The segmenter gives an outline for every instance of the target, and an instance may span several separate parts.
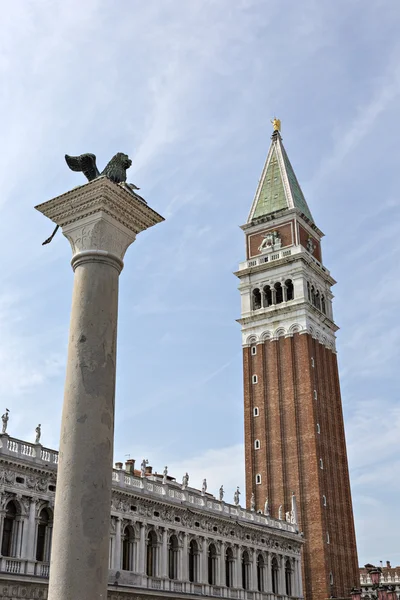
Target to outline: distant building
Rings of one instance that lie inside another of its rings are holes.
[[[244,384],[246,499],[248,508],[254,493],[256,509],[261,509],[268,497],[271,514],[276,516],[289,510],[293,490],[297,499],[300,529],[304,532],[304,591],[306,600],[320,600],[331,597],[347,597],[358,582],[358,562],[335,342],[336,325],[333,316],[331,287],[336,283],[323,262],[321,244],[322,233],[315,222],[301,189],[282,142],[279,121],[275,119],[271,145],[247,222],[242,228],[245,234],[246,257],[236,274],[240,281]]]
[[[204,490],[199,491],[164,474],[153,473],[151,467],[142,465],[143,472],[134,469],[135,460],[128,460],[125,465],[118,463],[112,473],[113,489],[110,517],[110,548],[109,595],[111,599],[156,597],[184,598],[190,596],[215,597],[249,600],[272,600],[276,598],[302,598],[300,551],[304,542],[296,524],[270,517],[215,498]],[[50,563],[54,500],[57,481],[58,452],[33,444],[4,435],[0,436],[0,532],[1,546],[0,569],[0,597],[8,599],[46,598]],[[80,526],[71,522],[71,527]]]
[[[389,561],[386,561],[386,566],[380,565],[381,571],[380,583],[384,585],[389,585],[394,586],[398,598],[400,598],[400,566],[392,567]],[[372,598],[375,593],[372,587],[372,582],[370,577],[366,568],[360,568],[360,586],[364,600],[368,600]]]

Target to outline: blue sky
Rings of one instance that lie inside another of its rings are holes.
[[[2,248],[2,283],[0,290],[0,395],[10,411],[9,434],[33,441],[36,424],[42,422],[43,445],[58,447],[72,283],[69,243],[58,233],[51,246],[41,247],[53,225],[32,208],[84,181],[65,166],[63,155],[94,151],[101,169],[116,151],[126,151],[134,161],[129,176],[152,207],[166,217],[166,222],[140,235],[128,252],[120,281],[115,460],[148,458],[156,471],[167,465],[179,480],[187,469],[195,486],[207,477],[210,492],[216,493],[222,482],[230,498],[236,485],[244,486],[241,345],[238,282],[232,274],[244,256],[244,236],[238,226],[245,222],[269,146],[272,115],[280,116],[285,145],[317,224],[325,232],[324,261],[336,279],[334,313],[339,326],[338,349],[360,563],[390,560],[400,565],[398,506],[400,489],[399,322],[400,180],[398,141],[400,136],[400,7],[397,1],[350,0],[290,2],[286,0],[137,0],[66,2],[24,0],[3,3],[0,46],[2,167],[0,171],[0,236]]]

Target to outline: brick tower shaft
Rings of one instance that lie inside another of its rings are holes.
[[[307,600],[320,600],[331,597],[348,597],[352,587],[358,584],[358,565],[341,398],[335,344],[336,325],[333,320],[331,287],[335,282],[322,262],[321,243],[322,233],[315,224],[283,146],[280,134],[276,129],[247,223],[243,227],[246,237],[246,261],[240,264],[238,273],[242,305],[241,319],[243,348],[245,435],[246,501],[249,507],[251,496],[255,495],[257,510],[264,510],[267,498],[271,516],[292,519],[292,492],[297,500],[299,528],[303,531],[306,540],[303,557],[303,587]]]

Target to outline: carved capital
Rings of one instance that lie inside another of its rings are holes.
[[[70,242],[73,254],[72,263],[75,267],[78,261],[98,260],[108,262],[114,262],[122,268],[122,260],[127,249],[138,233],[164,220],[163,218],[135,195],[122,186],[114,183],[105,177],[100,177],[87,184],[74,189],[49,201],[34,207],[61,227],[64,234]]]

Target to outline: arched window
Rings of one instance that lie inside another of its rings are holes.
[[[259,289],[257,288],[256,287],[253,291],[253,310],[257,310],[261,308],[261,293]]]
[[[324,468],[323,463],[323,461],[321,457],[319,461],[320,465],[320,469],[323,469]]]
[[[320,295],[319,291],[317,289],[315,296],[315,306],[320,310],[321,310],[321,306]]]
[[[242,554],[242,585],[243,589],[247,590],[250,589],[250,561],[249,554],[247,550],[245,550]]]
[[[251,355],[253,355],[253,356],[257,354],[257,348],[256,346],[252,346],[251,349]]]
[[[257,588],[259,592],[264,592],[265,590],[265,583],[264,585],[265,577],[265,562],[263,557],[260,553],[257,558]]]
[[[195,583],[199,581],[199,549],[196,540],[191,540],[189,548],[189,581]]]
[[[122,542],[122,570],[129,571],[134,571],[134,557],[135,539],[134,530],[132,526],[128,525],[124,531]]]
[[[325,495],[323,495],[323,506],[327,506],[327,500]]]
[[[326,314],[326,304],[324,295],[322,295],[321,298],[321,309],[324,314]]]
[[[311,286],[311,301],[314,306],[316,306],[316,294],[314,286]]]
[[[51,540],[51,516],[47,508],[43,508],[40,513],[39,518],[39,522],[37,528],[36,556],[36,561],[46,562],[50,562]]]
[[[329,578],[330,582],[330,586],[333,586],[334,582],[334,580],[332,572],[330,572]]]
[[[252,382],[253,384],[257,384],[258,380],[257,375],[252,375]]]
[[[211,543],[208,550],[208,583],[211,585],[215,585],[217,580],[217,555],[215,545]]]
[[[226,551],[225,561],[226,579],[226,586],[230,588],[231,587],[233,587],[233,581],[234,571],[233,573],[234,565],[234,559],[233,552],[231,547],[228,547]]]
[[[257,439],[256,441],[255,439],[254,446],[256,450],[260,449],[260,440]]]
[[[168,553],[169,561],[169,579],[178,579],[178,540],[175,534],[170,536],[169,543]]]
[[[267,307],[271,306],[272,304],[272,296],[271,287],[268,285],[267,285],[263,288],[264,298],[264,306]]]
[[[278,594],[278,587],[279,571],[279,567],[278,562],[276,557],[273,557],[271,564],[271,572],[272,590],[274,594]]]
[[[289,279],[285,281],[286,289],[286,297],[287,301],[293,300],[294,296],[294,288],[293,283],[291,279]]]
[[[292,567],[289,559],[287,559],[285,565],[285,583],[286,595],[291,597],[292,593]]]
[[[307,293],[308,299],[311,303],[311,291],[310,284],[307,280]]]
[[[256,484],[261,484],[261,474],[256,474]]]
[[[15,554],[16,539],[17,527],[16,516],[17,518],[17,509],[16,504],[11,500],[7,505],[3,525],[3,530],[1,552],[2,556],[14,556]]]
[[[258,407],[254,407],[253,412],[253,416],[255,417],[259,416],[259,409]]]
[[[156,560],[157,552],[157,538],[156,534],[154,530],[150,530],[147,539],[147,565],[146,572],[148,576],[153,576],[153,577],[157,575],[157,565]]]
[[[283,302],[283,290],[280,282],[277,282],[274,287],[275,288],[276,298],[276,304],[278,304]]]
[[[317,425],[317,434],[320,434],[320,426],[318,422]]]

